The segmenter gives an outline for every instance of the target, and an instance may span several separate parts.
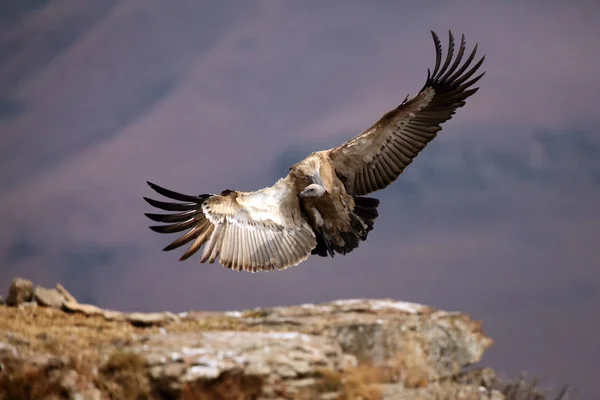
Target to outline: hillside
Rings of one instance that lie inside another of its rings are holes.
[[[36,286],[30,281],[18,278],[13,281],[4,305],[0,306],[0,399],[366,399],[544,399],[533,390],[502,384],[490,368],[464,369],[480,360],[484,352],[494,342],[482,332],[480,323],[461,313],[444,311],[417,304],[390,300],[356,299],[326,303],[229,312],[139,313],[123,313],[80,303],[60,284],[54,290]]]

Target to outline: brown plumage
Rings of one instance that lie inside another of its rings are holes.
[[[415,97],[406,99],[396,108],[390,111],[363,133],[335,148],[312,153],[302,161],[292,166],[287,176],[277,181],[273,186],[253,192],[226,190],[218,195],[207,194],[198,196],[185,195],[148,183],[156,192],[179,203],[165,202],[144,198],[154,207],[175,213],[165,214],[145,214],[148,218],[167,225],[151,226],[152,230],[161,233],[186,232],[163,249],[167,251],[190,244],[179,260],[185,260],[202,249],[200,261],[212,263],[217,260],[227,268],[252,272],[282,269],[299,264],[312,254],[333,257],[335,253],[347,254],[365,240],[378,215],[379,200],[364,196],[390,185],[438,133],[442,123],[452,118],[457,109],[465,105],[465,100],[477,91],[473,86],[484,74],[475,75],[485,58],[483,57],[472,66],[478,45],[464,61],[465,40],[463,35],[455,58],[454,38],[450,32],[448,53],[444,59],[439,37],[432,31],[436,54],[436,61],[433,71],[428,70],[427,81]]]

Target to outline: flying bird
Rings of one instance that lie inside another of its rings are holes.
[[[176,202],[165,202],[143,197],[151,206],[173,213],[145,214],[151,220],[166,224],[149,227],[154,231],[167,234],[186,231],[162,250],[169,251],[191,243],[179,260],[185,260],[202,249],[199,261],[213,263],[218,260],[221,265],[234,270],[254,272],[285,269],[303,262],[312,254],[325,257],[349,253],[358,247],[360,242],[366,240],[378,215],[379,200],[365,195],[385,188],[393,182],[437,134],[442,127],[478,88],[473,86],[484,74],[475,75],[484,60],[484,56],[471,67],[476,55],[477,44],[465,60],[465,38],[463,34],[455,57],[455,41],[450,31],[447,55],[443,57],[441,43],[436,33],[431,31],[437,55],[433,71],[429,70],[425,84],[415,97],[405,98],[399,106],[383,115],[375,124],[357,136],[334,148],[311,153],[303,160],[291,166],[287,175],[272,186],[252,192],[244,192],[227,189],[219,194],[186,195],[147,182],[158,193]]]

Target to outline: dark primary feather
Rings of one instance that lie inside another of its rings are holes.
[[[147,217],[156,222],[160,222],[169,223],[186,221],[187,220],[194,217],[197,212],[194,208],[190,210],[179,213],[173,214],[162,214],[144,213]]]
[[[170,211],[184,211],[188,210],[192,207],[196,206],[196,203],[170,203],[159,201],[145,197],[143,197],[145,201],[149,203],[152,206],[163,210]]]
[[[150,226],[150,229],[156,232],[166,234],[180,232],[190,230],[162,249],[168,251],[176,248],[188,243],[202,233],[205,226],[199,222],[205,218],[200,205],[211,195],[205,195],[195,196],[183,194],[166,189],[150,182],[147,182],[150,187],[158,193],[173,200],[183,201],[186,203],[168,203],[144,197],[147,202],[154,207],[168,211],[176,211],[176,213],[168,214],[162,214],[146,213],[145,215],[153,221],[167,223],[164,225],[158,225]]]
[[[150,182],[146,182],[150,187],[158,193],[168,198],[180,201],[194,202],[194,203],[198,201],[200,197],[198,196],[187,195],[176,192],[159,186]]]
[[[174,233],[183,231],[192,227],[197,222],[193,219],[191,219],[183,222],[164,225],[150,226],[150,229],[156,232],[161,233]]]

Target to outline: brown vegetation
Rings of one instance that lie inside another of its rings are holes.
[[[262,392],[263,381],[260,377],[243,375],[240,371],[240,373],[227,373],[223,374],[216,379],[209,382],[196,383],[184,386],[181,396],[181,400],[249,400],[256,399]]]
[[[59,384],[60,379],[49,379],[49,375],[53,372],[51,367],[40,368],[32,365],[25,365],[21,360],[15,359],[10,359],[2,364],[2,370],[0,374],[0,400],[33,399],[40,399],[55,396],[62,398],[67,395],[64,391],[63,387]]]
[[[101,367],[95,381],[97,386],[114,400],[126,399],[137,400],[146,400],[151,398],[151,387],[146,368],[146,360],[141,356],[135,353],[117,351],[111,355],[107,361]]]

